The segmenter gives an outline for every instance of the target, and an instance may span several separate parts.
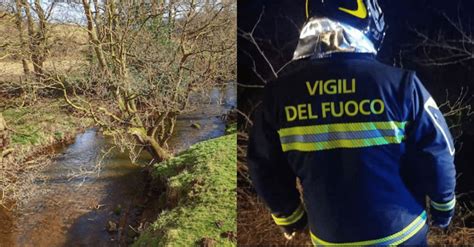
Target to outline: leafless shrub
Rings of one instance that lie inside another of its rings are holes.
[[[460,5],[458,9],[457,18],[453,18],[444,13],[441,14],[443,18],[450,28],[448,30],[455,33],[446,34],[446,30],[442,29],[438,30],[436,34],[430,34],[425,31],[412,29],[419,41],[404,52],[421,52],[422,56],[416,56],[414,61],[422,66],[437,67],[462,66],[468,69],[471,67],[474,60],[474,36],[472,32],[472,27],[463,22]],[[452,134],[456,141],[463,135],[463,127],[472,120],[472,99],[473,95],[469,87],[461,87],[458,93],[454,94],[446,89],[446,97],[443,103],[440,104],[440,108],[447,119]],[[460,151],[461,147],[456,150]],[[463,146],[461,142],[459,146]]]
[[[117,146],[136,155],[135,151],[144,149],[158,161],[169,158],[170,154],[167,150],[167,142],[174,130],[177,117],[191,108],[190,96],[192,92],[205,92],[218,82],[230,80],[235,72],[235,44],[232,33],[235,22],[232,13],[236,5],[230,1],[196,1],[192,0],[155,3],[151,8],[144,2],[137,3],[109,1],[102,4],[84,0],[83,4],[90,44],[94,55],[88,75],[82,75],[80,80],[75,82],[66,74],[57,73],[49,77],[51,85],[61,89],[66,100],[71,106],[93,118],[106,134],[112,136]],[[93,13],[93,9],[100,10]],[[102,100],[93,100],[94,97]]]
[[[442,111],[448,122],[449,127],[455,141],[459,140],[464,133],[463,128],[465,125],[471,121],[471,118],[474,113],[472,110],[472,101],[474,95],[470,94],[469,87],[462,87],[456,98],[453,100],[450,99],[450,95],[448,90],[446,90],[446,98],[444,102],[439,105],[441,111]],[[458,153],[462,148],[462,144],[461,142],[457,151]]]
[[[462,65],[474,60],[474,37],[470,28],[463,25],[460,12],[456,20],[445,14],[442,14],[447,23],[453,28],[450,29],[455,31],[458,37],[452,39],[453,35],[446,35],[443,29],[439,30],[437,34],[433,35],[430,35],[423,31],[416,29],[413,30],[420,40],[418,43],[413,46],[412,50],[421,50],[425,56],[417,59],[418,64],[429,66],[445,66],[458,64]]]

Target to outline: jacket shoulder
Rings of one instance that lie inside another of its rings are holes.
[[[373,71],[376,73],[376,72],[388,74],[393,75],[397,75],[401,77],[407,77],[407,79],[412,77],[416,74],[415,71],[398,67],[393,66],[385,63],[378,60],[374,60],[374,66],[376,66],[377,70]]]

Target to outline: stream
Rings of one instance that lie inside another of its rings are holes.
[[[146,202],[143,198],[146,191],[146,174],[140,166],[131,163],[127,154],[114,152],[101,162],[101,166],[96,166],[102,156],[102,152],[110,146],[110,141],[102,136],[96,129],[90,129],[76,136],[74,143],[55,150],[59,155],[47,169],[36,179],[35,190],[42,192],[29,202],[24,209],[7,218],[4,213],[0,212],[0,247],[7,246],[125,246],[138,234],[132,226],[136,224]],[[192,102],[197,102],[199,107],[194,111],[179,117],[176,124],[176,131],[168,143],[174,153],[179,153],[195,143],[224,135],[226,124],[222,116],[236,106],[236,87],[231,85],[222,89],[214,88],[208,97],[202,98],[194,97]],[[144,156],[139,158],[138,163],[146,164],[149,160]]]

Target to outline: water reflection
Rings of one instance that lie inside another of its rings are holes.
[[[221,136],[225,133],[226,126],[222,116],[228,112],[228,111],[236,107],[237,101],[237,97],[235,84],[231,84],[227,86],[219,88],[213,88],[208,97],[200,98],[200,105],[195,111],[178,117],[174,136],[169,141],[169,146],[177,153],[187,149],[191,145],[197,142]]]

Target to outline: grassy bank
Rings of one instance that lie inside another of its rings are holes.
[[[236,134],[231,134],[219,138],[199,143],[172,159],[156,165],[153,176],[163,184],[167,191],[160,198],[162,206],[166,208],[139,238],[134,246],[196,246],[204,243],[219,246],[236,246],[236,239],[236,165]]]
[[[22,160],[41,148],[72,138],[80,131],[92,124],[91,119],[82,119],[70,112],[70,108],[62,99],[54,100],[42,100],[33,105],[19,108],[11,108],[4,111],[3,116],[9,128],[9,132],[11,142],[10,146],[15,149],[15,160]]]

